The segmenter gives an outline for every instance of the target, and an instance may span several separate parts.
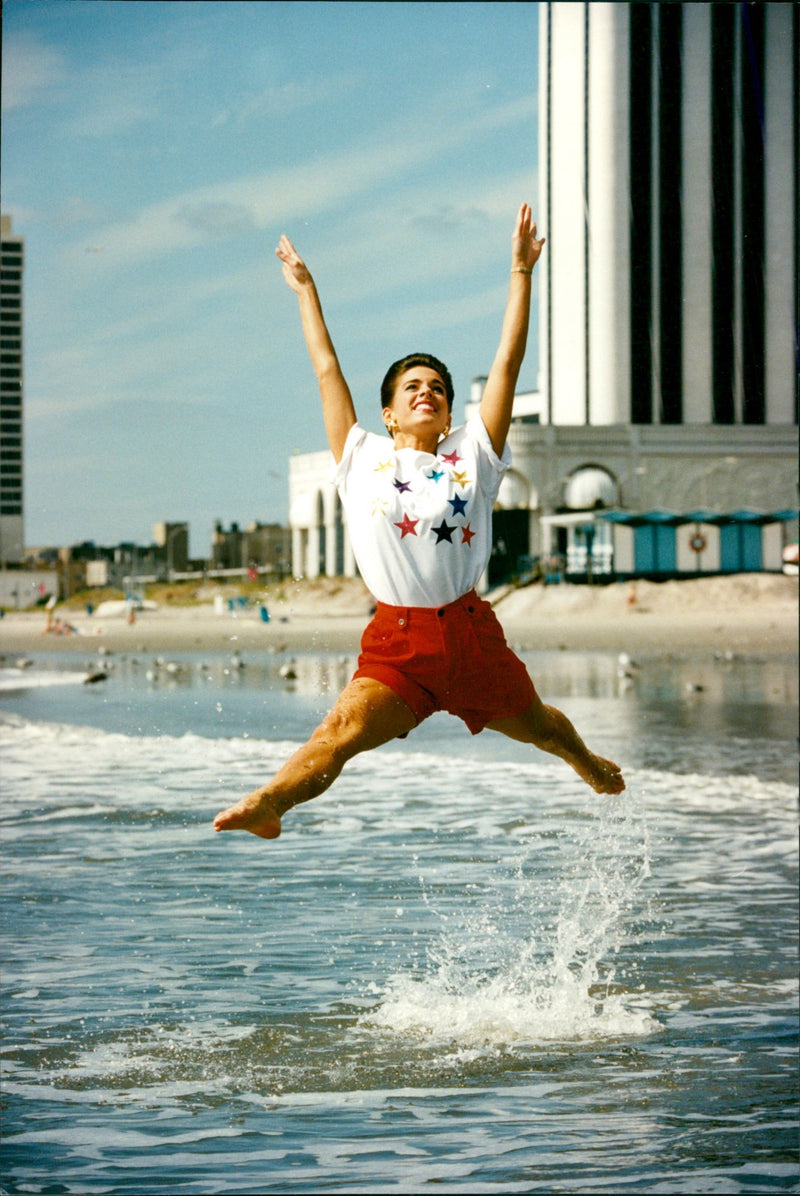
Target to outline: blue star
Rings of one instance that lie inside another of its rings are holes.
[[[445,540],[448,542],[452,543],[452,532],[457,529],[453,526],[447,525],[443,519],[439,527],[432,528],[432,531],[437,535],[437,544]]]
[[[445,477],[444,471],[435,468],[426,476],[431,480],[438,482],[444,475]]]
[[[448,501],[453,509],[453,516],[465,514],[467,503],[467,499],[460,497],[457,495]]]
[[[402,482],[395,479],[393,485],[397,488],[400,493],[404,493],[410,489],[412,485],[408,482]]]

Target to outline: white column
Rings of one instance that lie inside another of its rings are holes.
[[[589,8],[590,28],[589,101],[589,212],[590,411],[591,425],[627,423],[630,410],[630,329],[629,100],[629,6],[616,3],[591,3]]]
[[[348,527],[345,521],[344,530],[345,539],[344,548],[344,575],[347,577],[355,577],[358,573]]]
[[[291,568],[293,577],[301,577],[305,575],[305,564],[303,546],[303,531],[298,525],[291,528],[292,545],[291,552]]]
[[[683,423],[712,423],[712,267],[711,254],[712,232],[711,125],[711,4],[692,3],[682,5],[683,31],[682,57],[683,63],[682,128],[683,150],[682,174],[683,196],[682,214],[683,278]]]
[[[536,216],[540,233],[550,238],[548,209],[551,184],[548,168],[549,151],[548,130],[549,97],[547,92],[548,80],[549,6],[545,1],[538,4],[539,14],[538,30],[539,48],[538,85],[539,89],[538,144],[539,150],[538,173],[539,188],[538,209]],[[549,243],[537,265],[539,292],[539,354],[538,387],[546,406],[548,401],[549,385],[549,350],[550,334],[548,304],[548,283],[550,272],[550,257],[551,247]],[[476,390],[477,379],[473,382],[470,398],[471,402],[479,401],[481,395]],[[547,421],[551,417],[548,410]]]
[[[797,197],[793,172],[793,153],[792,90],[794,74],[799,68],[792,61],[792,4],[773,3],[764,6],[766,79],[765,90],[765,341],[766,383],[766,422],[773,424],[794,423],[794,273]]]
[[[585,395],[584,378],[585,367],[584,218],[584,10],[583,3],[554,3],[551,8],[552,72],[551,137],[550,157],[551,227],[547,231],[552,303],[551,319],[553,420],[556,425],[580,424],[584,422]]]

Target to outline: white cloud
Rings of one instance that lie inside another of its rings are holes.
[[[123,133],[140,124],[158,118],[158,109],[153,102],[142,102],[137,95],[128,96],[105,93],[102,101],[95,102],[67,123],[67,134],[73,136],[101,139]]]
[[[354,151],[271,173],[265,173],[189,191],[160,203],[147,206],[129,220],[96,231],[91,237],[103,249],[100,265],[118,266],[145,260],[180,249],[203,245],[212,234],[209,220],[198,218],[203,214],[236,213],[235,231],[229,220],[227,232],[240,231],[247,225],[257,228],[276,227],[289,218],[299,219],[335,206],[391,176],[409,162],[413,152],[405,146]],[[70,257],[84,252],[85,242],[69,247]],[[219,235],[220,225],[217,219],[215,235]]]
[[[536,102],[530,96],[482,113],[457,132],[449,128],[431,132],[424,139],[401,126],[385,130],[379,141],[362,142],[353,148],[272,172],[266,172],[201,187],[145,207],[129,219],[96,231],[91,240],[104,251],[97,264],[116,267],[155,258],[166,253],[202,245],[212,237],[234,234],[250,228],[280,228],[288,220],[295,222],[330,210],[407,176],[467,141],[476,141],[512,123],[532,122]],[[68,247],[67,257],[74,265],[85,253],[84,241]]]
[[[2,111],[9,112],[25,107],[37,101],[50,89],[64,78],[65,72],[63,58],[59,52],[39,43],[29,36],[11,36],[4,39],[2,59]]]
[[[358,80],[351,74],[341,74],[317,79],[304,78],[302,82],[290,81],[281,85],[267,88],[217,113],[212,122],[212,127],[221,127],[229,123],[244,124],[253,119],[283,119],[299,111],[340,101],[342,97],[358,86]]]
[[[437,185],[423,178],[406,190],[396,193],[382,207],[382,219],[378,222],[365,221],[360,211],[348,222],[341,237],[321,254],[318,263],[326,279],[334,279],[338,301],[353,304],[411,285],[434,285],[438,282],[469,275],[482,268],[504,270],[504,254],[509,247],[517,207],[522,201],[537,202],[536,173],[530,170],[495,179],[484,185],[466,176]],[[352,262],[360,263],[360,269],[352,269]]]

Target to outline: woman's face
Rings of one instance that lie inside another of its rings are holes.
[[[398,377],[390,406],[383,409],[383,417],[387,427],[394,434],[399,433],[424,439],[433,439],[434,445],[449,425],[450,417],[445,383],[437,371],[425,366],[413,366]]]

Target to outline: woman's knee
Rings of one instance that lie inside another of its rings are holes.
[[[542,702],[537,694],[529,707],[519,715],[489,723],[488,729],[495,730],[515,740],[541,746],[550,741],[554,732],[553,710]]]
[[[416,720],[407,705],[383,684],[367,681],[355,681],[345,689],[334,706],[312,736],[312,741],[325,746],[335,758],[344,762],[357,753],[380,745],[411,729]]]

